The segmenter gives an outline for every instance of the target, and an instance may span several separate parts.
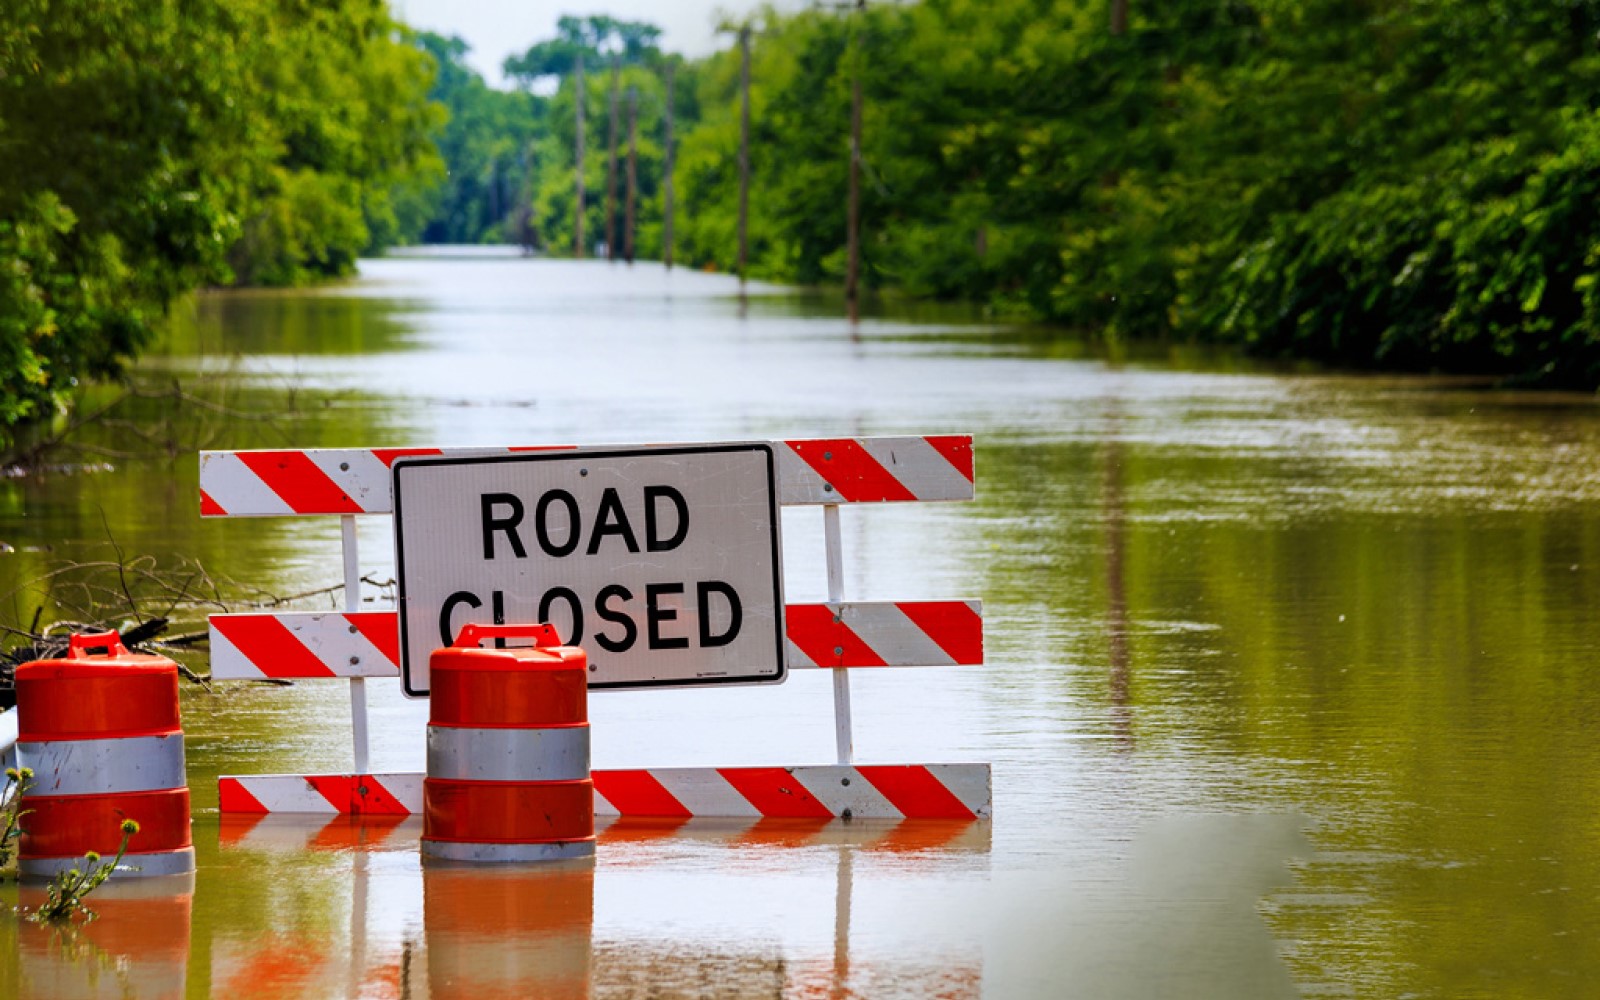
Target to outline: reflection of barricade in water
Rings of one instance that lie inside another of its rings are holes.
[[[368,817],[224,816],[220,834],[223,851],[248,853],[266,867],[307,849],[352,855],[349,937],[278,936],[214,948],[213,993],[221,996],[229,985],[277,983],[272,995],[475,996],[626,996],[653,988],[661,995],[743,995],[813,997],[897,995],[966,998],[982,991],[982,945],[955,927],[919,943],[884,946],[885,934],[914,939],[924,932],[903,926],[915,915],[897,910],[890,927],[869,918],[872,934],[852,933],[852,922],[925,888],[930,872],[963,877],[986,869],[992,828],[984,821],[845,821],[820,819],[612,819],[596,825],[606,894],[595,901],[589,869],[546,869],[467,870],[414,863],[422,826],[417,818],[374,826]],[[670,885],[679,878],[699,892],[692,905]],[[369,911],[368,892],[388,892]],[[527,908],[542,899],[548,912]]]
[[[190,873],[132,880],[113,880],[99,887],[87,902],[98,917],[91,922],[55,927],[20,921],[18,949],[20,1000],[97,1000],[102,997],[120,1000],[185,997],[195,876]],[[44,889],[25,885],[19,891],[19,904],[31,910],[46,901]]]
[[[594,865],[589,860],[489,868],[429,862],[422,874],[429,991],[434,1000],[453,998],[489,1000],[535,996],[550,998],[582,998],[590,995],[594,897]]]

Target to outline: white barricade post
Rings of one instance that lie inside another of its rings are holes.
[[[788,767],[650,768],[593,772],[597,815],[987,819],[991,811],[991,771],[986,763],[854,764],[848,668],[978,665],[983,662],[982,613],[978,600],[845,601],[839,507],[867,503],[971,500],[974,494],[971,437],[954,435],[591,448],[544,446],[492,449],[344,449],[200,453],[201,513],[209,517],[322,515],[342,518],[347,612],[223,613],[210,617],[212,679],[350,678],[356,767],[352,774],[228,776],[219,779],[223,813],[411,814],[421,812],[421,773],[368,774],[363,679],[402,676],[408,650],[440,647],[439,634],[466,623],[549,615],[572,627],[587,613],[586,636],[602,624],[607,642],[592,649],[591,689],[780,680],[787,669],[833,669],[837,764]],[[781,604],[766,615],[782,635],[762,635],[759,611],[734,628],[733,615],[782,598],[774,515],[770,544],[756,541],[767,527],[751,514],[747,553],[769,544],[772,562],[734,580],[702,573],[690,539],[696,479],[639,478],[653,456],[674,456],[703,473],[741,475],[749,454],[766,453],[774,504],[823,506],[829,598],[825,603]],[[354,516],[398,514],[399,562],[420,560],[424,573],[462,574],[470,568],[404,534],[412,512],[441,504],[476,504],[457,546],[478,546],[478,563],[567,552],[590,558],[571,586],[544,587],[529,608],[515,603],[515,577],[432,581],[412,595],[434,603],[404,626],[397,611],[359,611]],[[608,547],[635,558],[628,545],[683,560],[684,589],[646,595],[642,584],[595,574]],[[757,663],[749,650],[716,663],[703,654],[738,631],[743,642],[773,650]],[[515,476],[502,488],[481,488],[495,477],[535,466],[550,489],[519,493]],[[479,475],[457,496],[431,482],[434,468]],[[406,670],[408,694],[426,693],[425,673]],[[757,585],[769,569],[776,581],[770,593]]]

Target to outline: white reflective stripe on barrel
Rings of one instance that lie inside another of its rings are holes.
[[[439,779],[498,781],[562,781],[587,779],[590,775],[590,728],[586,725],[546,728],[473,728],[430,725],[427,729],[427,775]]]
[[[158,736],[75,740],[23,741],[17,744],[20,765],[31,768],[35,774],[30,794],[37,796],[76,795],[167,790],[186,786],[184,742],[181,732]]]

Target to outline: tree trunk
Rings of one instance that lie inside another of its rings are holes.
[[[847,199],[847,267],[845,279],[845,293],[848,317],[852,324],[857,320],[860,278],[860,172],[862,160],[862,132],[863,98],[862,87],[863,57],[861,53],[860,23],[857,18],[853,23],[850,38],[849,58],[851,62],[851,107]],[[855,0],[855,11],[857,15],[864,13],[867,0]]]
[[[673,135],[674,115],[674,85],[675,65],[669,61],[665,69],[665,136],[663,174],[664,184],[663,259],[666,268],[671,270],[673,263],[674,182],[673,178],[674,158]]]
[[[607,259],[614,261],[616,257],[616,204],[618,137],[618,96],[620,67],[617,58],[613,55],[609,101],[609,131],[608,140],[609,150],[605,202],[606,248]]]
[[[582,52],[577,55],[575,79],[575,151],[574,255],[579,260],[585,257],[584,242],[585,188],[584,182],[585,114],[585,89]]]
[[[739,163],[738,238],[738,253],[737,270],[741,284],[746,280],[747,250],[748,195],[750,162],[749,156],[750,92],[750,29],[747,25],[740,30],[741,66],[741,107]]]
[[[628,109],[627,114],[628,140],[624,234],[624,257],[627,263],[632,264],[635,256],[637,177],[637,137],[636,130],[638,97],[636,88],[630,86],[628,94]]]
[[[1128,20],[1128,0],[1111,0],[1110,19],[1110,33],[1114,36],[1120,36],[1126,33]]]
[[[856,319],[859,293],[860,247],[860,223],[859,219],[861,146],[862,142],[862,92],[859,66],[852,79],[851,127],[849,154],[847,205],[847,268],[845,282],[845,294],[848,312],[852,321]]]

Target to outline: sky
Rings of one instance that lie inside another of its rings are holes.
[[[472,47],[467,60],[493,86],[506,86],[499,68],[507,55],[523,52],[533,43],[553,37],[559,16],[605,14],[625,20],[643,20],[662,28],[662,48],[694,57],[731,45],[731,39],[714,32],[720,11],[738,17],[762,5],[762,0],[603,0],[586,5],[582,0],[389,0],[395,15],[413,27],[461,37]],[[773,5],[782,11],[804,7],[804,0],[778,0]]]

